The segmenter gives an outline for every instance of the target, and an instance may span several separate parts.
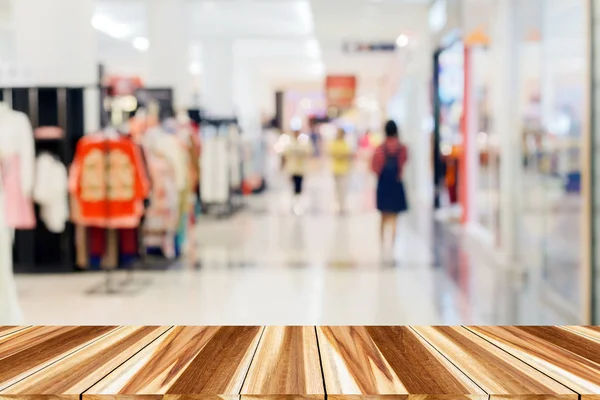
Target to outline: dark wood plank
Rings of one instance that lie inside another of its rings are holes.
[[[115,326],[97,327],[89,326],[87,327],[39,327],[25,330],[8,336],[6,341],[0,340],[0,390],[3,390],[26,377],[38,371],[97,340],[101,337],[119,328]]]
[[[170,327],[142,327],[128,326],[113,331],[87,346],[80,349],[0,392],[0,397],[10,397],[17,400],[34,400],[42,398],[65,400],[76,398],[89,388],[160,336],[167,331]]]
[[[511,355],[464,328],[460,327],[414,327],[413,329],[485,391],[493,398],[503,398],[509,396],[513,399],[550,399],[579,400],[576,393]]]
[[[589,399],[598,398],[600,394],[600,342],[584,335],[579,334],[568,329],[557,327],[468,327],[468,329],[547,375],[578,393],[582,395],[582,399]]]
[[[196,399],[209,400],[221,398],[226,399],[238,399],[241,388],[249,367],[251,359],[254,354],[262,331],[262,327],[175,327],[166,334],[156,340],[83,394],[83,400],[116,399],[128,399],[132,396],[140,396],[149,400],[166,399],[177,400],[181,395],[188,399]]]
[[[327,396],[334,399],[361,398],[376,398],[445,399],[487,399],[485,392],[418,335],[408,327],[321,327],[317,329]]]
[[[324,399],[325,397],[315,327],[266,327],[264,331],[241,392],[243,399],[276,399],[280,398],[311,399]]]

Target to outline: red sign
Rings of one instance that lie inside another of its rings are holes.
[[[356,76],[328,76],[326,79],[326,94],[329,107],[333,107],[343,109],[351,108],[353,105],[357,88],[357,80]]]

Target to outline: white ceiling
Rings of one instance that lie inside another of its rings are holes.
[[[253,65],[258,74],[272,82],[321,80],[325,73],[355,74],[366,80],[378,80],[387,74],[397,58],[396,54],[383,54],[351,55],[341,52],[344,41],[381,41],[392,42],[401,34],[407,34],[417,42],[427,27],[427,12],[429,0],[188,0],[185,2],[190,43],[199,43],[214,37],[235,39],[237,57]],[[123,27],[127,27],[129,40],[137,36],[148,36],[145,7],[148,0],[97,0],[96,13]],[[125,55],[124,52],[134,52],[129,42],[125,46],[103,34],[100,41],[100,52],[106,64],[115,63],[142,62],[143,58],[138,54]]]

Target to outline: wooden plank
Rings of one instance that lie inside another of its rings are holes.
[[[25,330],[9,336],[4,343],[0,338],[0,390],[4,389],[26,377],[44,368],[54,362],[84,347],[103,336],[119,328],[114,326],[98,327],[90,326],[86,327],[39,327]]]
[[[0,338],[0,360],[19,352],[29,347],[34,346],[63,333],[68,328],[60,327],[45,327],[33,327],[8,334]]]
[[[587,337],[600,341],[600,327],[596,326],[566,326],[560,328],[565,329]]]
[[[586,336],[558,327],[467,327],[470,330],[571,389],[582,395],[582,399],[600,399],[600,342]]]
[[[509,396],[513,399],[552,399],[577,400],[579,395],[535,369],[464,328],[460,327],[413,327],[413,329],[470,378],[493,398]]]
[[[69,355],[0,392],[0,397],[10,398],[18,400],[55,399],[62,400],[77,400],[82,393],[168,330],[170,327],[143,327],[129,326],[114,331],[85,347]]]
[[[262,331],[262,327],[175,327],[155,341],[84,393],[83,400],[116,399],[128,399],[133,396],[149,400],[167,399],[175,400],[182,396],[188,399],[196,399],[209,400],[222,398],[229,399],[238,399],[244,378],[247,374],[251,359],[254,354]]]
[[[302,327],[266,327],[264,331],[241,392],[243,399],[265,399],[290,398],[305,399],[325,399],[325,394],[322,376],[316,335],[314,326]]]
[[[418,335],[408,327],[319,327],[317,330],[327,397],[335,399],[362,398],[366,396],[373,399],[388,397],[418,399],[425,397],[432,399],[487,399],[485,392]]]
[[[7,335],[15,333],[28,328],[30,327],[26,326],[0,326],[0,337],[7,336]]]

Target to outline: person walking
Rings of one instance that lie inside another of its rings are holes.
[[[408,152],[406,146],[402,144],[399,138],[399,131],[395,122],[390,120],[385,124],[385,131],[386,137],[384,142],[376,149],[372,159],[372,171],[378,176],[377,189],[377,208],[381,214],[381,220],[380,231],[382,247],[385,247],[387,229],[391,230],[392,248],[395,243],[397,235],[397,221],[398,215],[408,210],[408,203],[402,178],[404,167],[408,158]]]
[[[294,190],[293,211],[297,214],[301,214],[301,206],[300,202],[304,184],[304,178],[308,165],[309,159],[312,155],[312,151],[309,137],[306,135],[302,135],[300,131],[294,131],[291,140],[284,153],[284,167],[291,178]]]
[[[347,211],[346,206],[348,179],[348,175],[351,169],[351,160],[353,156],[351,148],[345,139],[345,132],[343,128],[339,128],[336,138],[329,144],[328,152],[332,162],[332,171],[334,176],[336,199],[338,211],[343,214]]]

